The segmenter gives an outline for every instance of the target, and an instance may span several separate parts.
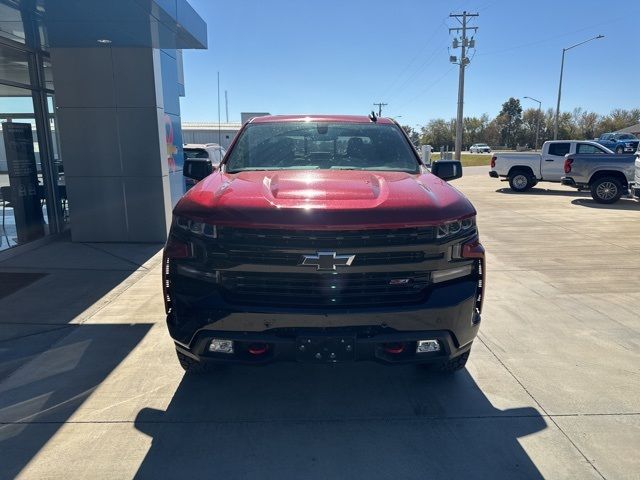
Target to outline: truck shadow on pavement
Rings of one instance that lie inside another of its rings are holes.
[[[14,272],[41,272],[37,280],[9,290],[0,300],[0,446],[0,479],[16,478],[29,463],[35,460],[41,451],[100,385],[129,355],[143,339],[152,327],[150,323],[123,324],[104,322],[88,323],[93,315],[139,279],[141,265],[157,254],[160,246],[119,244],[94,247],[82,244],[61,241],[51,243],[25,254],[0,261],[0,275],[10,275]],[[132,259],[116,256],[107,249],[127,255]]]
[[[626,199],[622,199],[615,203],[611,204],[602,204],[590,199],[577,199],[570,202],[574,205],[591,208],[599,209],[603,209],[636,211],[640,211],[640,203],[634,200]]]
[[[518,439],[547,428],[544,419],[535,408],[513,408],[502,410],[494,407],[466,370],[449,377],[428,373],[412,366],[392,367],[362,363],[330,366],[283,364],[254,368],[233,366],[205,376],[184,376],[166,411],[145,408],[138,413],[134,427],[152,438],[152,444],[135,477],[141,479],[155,478],[210,477],[230,479],[241,478],[404,478],[542,478],[541,474],[520,444]]]
[[[26,362],[0,383],[0,473],[0,478],[15,478],[24,467],[29,463],[104,380],[130,353],[146,335],[152,324],[119,325],[109,324],[91,324],[87,325],[73,325],[64,330],[66,335],[45,351]]]

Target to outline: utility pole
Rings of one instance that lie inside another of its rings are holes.
[[[382,108],[383,106],[387,106],[389,104],[380,102],[381,103],[373,103],[374,106],[378,106],[378,117],[381,117],[382,115]]]
[[[463,128],[464,82],[465,67],[470,63],[466,50],[475,48],[475,40],[473,36],[469,39],[466,31],[471,30],[475,33],[479,27],[468,27],[468,22],[470,18],[479,16],[479,13],[469,13],[465,11],[461,14],[450,14],[449,16],[456,19],[461,25],[461,27],[449,28],[449,32],[455,31],[457,33],[461,32],[460,41],[456,37],[451,44],[454,49],[461,48],[461,55],[459,59],[455,56],[450,56],[450,62],[459,65],[459,81],[455,146],[455,160],[461,160]]]

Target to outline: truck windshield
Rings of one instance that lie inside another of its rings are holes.
[[[230,173],[255,170],[310,169],[402,171],[413,173],[419,173],[418,161],[407,140],[397,126],[392,124],[374,124],[327,122],[281,122],[249,124],[243,131],[229,154],[225,169]]]

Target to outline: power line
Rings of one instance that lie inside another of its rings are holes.
[[[454,68],[453,66],[448,69],[439,77],[431,83],[425,88],[413,96],[399,107],[399,110],[402,110],[402,108],[410,103],[414,100],[423,95],[446,77]]]
[[[457,33],[461,32],[461,39],[454,38],[452,45],[453,49],[461,48],[461,55],[459,59],[456,56],[450,55],[450,62],[459,65],[459,78],[457,116],[456,128],[455,151],[455,159],[460,161],[461,157],[463,128],[464,82],[465,68],[471,62],[467,55],[467,49],[475,49],[475,38],[467,38],[467,31],[471,29],[474,33],[478,31],[478,27],[469,27],[467,22],[474,17],[478,17],[479,13],[469,13],[465,11],[461,14],[450,14],[450,17],[456,19],[460,23],[461,27],[450,28],[449,32],[455,31]]]
[[[436,46],[428,57],[419,65],[417,69],[400,84],[395,90],[396,92],[403,93],[406,86],[420,73],[426,68],[431,65],[436,58],[438,54],[443,46],[443,43],[436,45]],[[396,98],[395,96],[392,96],[392,100]]]
[[[436,28],[433,28],[433,33],[425,43],[418,51],[415,55],[405,66],[384,91],[381,96],[385,97],[399,81],[401,81],[405,74],[409,73],[409,78],[411,78],[422,69],[425,62],[419,65],[413,73],[410,73],[411,68],[431,44],[440,31]],[[402,85],[395,90],[401,89],[408,81],[406,78]],[[445,26],[444,21],[446,17],[443,18],[438,26],[441,24]],[[434,52],[437,51],[437,47]]]
[[[387,106],[389,104],[380,102],[381,103],[373,103],[374,106],[378,106],[378,117],[381,117],[382,115],[382,108],[383,106]]]

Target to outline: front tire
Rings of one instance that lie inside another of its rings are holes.
[[[596,180],[590,185],[590,189],[592,197],[596,202],[604,204],[611,204],[616,202],[621,198],[623,189],[620,181],[614,177],[601,177]]]
[[[533,187],[534,181],[529,174],[525,171],[521,170],[513,171],[509,176],[509,184],[512,191],[519,192],[524,192],[528,190]]]
[[[618,154],[623,154],[624,152],[623,148],[621,147],[617,147],[615,151],[617,155]]]

